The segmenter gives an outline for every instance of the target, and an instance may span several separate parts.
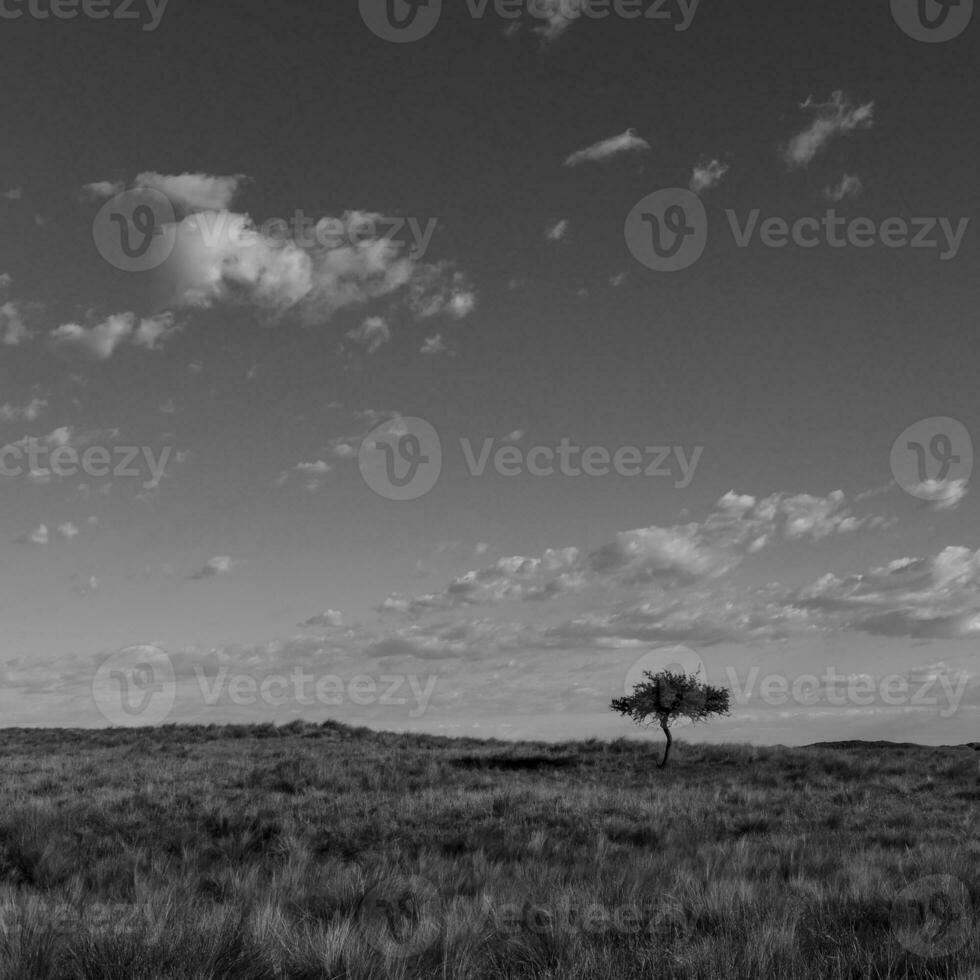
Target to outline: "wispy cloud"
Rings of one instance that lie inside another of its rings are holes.
[[[729,165],[718,160],[705,158],[700,161],[695,165],[689,185],[690,190],[698,194],[711,189],[719,185],[729,171]]]
[[[813,118],[809,126],[791,138],[783,151],[784,160],[793,169],[806,167],[835,137],[858,130],[872,127],[874,123],[874,101],[856,105],[841,91],[835,91],[828,102],[817,102],[809,97],[800,107],[812,113]]]
[[[620,134],[597,142],[588,147],[574,152],[565,159],[564,166],[572,167],[591,162],[604,162],[625,154],[631,153],[646,152],[651,149],[650,144],[642,138],[636,135],[635,130],[631,128]]]

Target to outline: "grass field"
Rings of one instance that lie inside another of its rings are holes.
[[[103,732],[10,730],[0,733],[0,979],[108,978],[479,978],[806,978],[980,978],[980,755],[970,749],[860,744],[785,749],[677,744],[669,768],[657,771],[658,744],[634,740],[540,745],[379,734],[329,723],[316,726],[157,729]]]

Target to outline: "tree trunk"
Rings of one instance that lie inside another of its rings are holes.
[[[670,730],[667,724],[662,722],[661,726],[666,738],[666,743],[665,750],[662,761],[659,763],[658,768],[663,768],[666,766],[672,742]]]

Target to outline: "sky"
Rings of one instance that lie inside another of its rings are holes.
[[[679,664],[734,692],[732,713],[683,737],[791,744],[856,737],[947,744],[976,740],[980,719],[980,548],[971,433],[977,433],[978,82],[972,1],[949,9],[925,0],[936,27],[921,24],[917,4],[616,3],[311,3],[6,0],[0,15],[0,447],[0,725],[57,726],[338,719],[380,728],[547,739],[644,735],[608,707],[648,670]]]

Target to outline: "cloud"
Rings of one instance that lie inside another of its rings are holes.
[[[838,184],[834,187],[827,187],[824,191],[825,198],[833,202],[838,203],[846,199],[856,199],[863,193],[863,183],[857,175],[844,174]]]
[[[489,605],[506,601],[541,602],[592,589],[642,591],[652,588],[668,593],[722,578],[748,558],[777,540],[818,542],[830,536],[881,526],[882,518],[854,516],[840,490],[823,497],[804,494],[774,493],[762,499],[730,492],[721,497],[703,521],[665,527],[656,525],[620,532],[586,556],[573,547],[549,550],[538,557],[504,557],[492,565],[457,577],[442,591],[410,597],[391,595],[381,604],[379,611],[417,616],[472,605]]]
[[[31,422],[36,421],[47,407],[49,403],[44,399],[35,397],[23,406],[18,406],[7,403],[0,406],[0,422],[10,423],[24,421]]]
[[[546,240],[553,242],[560,242],[566,240],[567,235],[570,227],[570,223],[568,219],[562,219],[557,222],[546,229],[545,236]]]
[[[333,470],[333,466],[325,461],[319,460],[312,462],[301,462],[294,467],[295,471],[307,475],[325,475]]]
[[[186,173],[178,175],[164,175],[149,171],[138,175],[133,182],[133,188],[149,188],[164,194],[179,209],[189,213],[205,211],[222,211],[228,208],[248,178],[243,175],[213,176],[202,173]]]
[[[305,621],[301,625],[305,627],[318,627],[341,628],[344,624],[342,612],[336,610],[326,610],[326,611]]]
[[[230,557],[224,556],[218,556],[209,559],[201,569],[191,577],[195,579],[202,579],[214,577],[227,573],[234,567],[235,563]]]
[[[814,118],[808,127],[791,138],[783,151],[784,159],[791,169],[806,167],[827,144],[839,135],[872,127],[874,123],[874,102],[856,106],[840,91],[835,91],[828,102],[818,103],[809,98],[800,107],[806,110],[812,110]]]
[[[21,188],[14,188],[6,191],[1,195],[4,199],[13,201],[16,200],[21,200],[23,197],[23,192]]]
[[[448,349],[444,342],[441,334],[437,334],[433,336],[425,339],[423,345],[420,349],[421,354],[429,356],[434,356],[443,353]]]
[[[390,341],[391,337],[390,327],[382,317],[374,316],[367,319],[357,328],[347,333],[347,337],[357,343],[366,347],[369,354],[373,354],[382,346]]]
[[[921,483],[911,491],[915,497],[927,501],[931,509],[938,511],[955,509],[968,493],[966,479],[942,480],[931,479]]]
[[[439,315],[447,315],[454,319],[463,319],[472,313],[476,306],[477,296],[467,276],[462,272],[454,271],[447,262],[421,267],[416,273],[410,286],[409,308],[418,319],[427,319]]]
[[[574,152],[563,161],[565,166],[572,167],[591,162],[603,162],[627,153],[645,152],[651,149],[647,141],[637,136],[634,129],[628,129],[624,133],[598,142],[586,148]]]
[[[65,522],[58,526],[57,531],[59,536],[67,540],[71,540],[78,536],[80,532],[74,524],[70,522]]]
[[[716,159],[709,159],[705,158],[695,165],[689,187],[692,192],[699,194],[706,190],[712,189],[720,184],[729,170],[729,165],[723,163]]]
[[[549,44],[555,41],[573,25],[574,19],[565,15],[562,9],[563,4],[559,3],[553,12],[548,13],[543,24],[533,29],[534,33],[541,36],[544,44]]]
[[[49,529],[45,524],[41,524],[35,529],[29,532],[25,532],[16,539],[18,542],[31,544],[40,546],[47,545],[50,539]]]
[[[951,546],[930,558],[902,558],[859,574],[840,577],[829,574],[798,592],[792,600],[801,607],[821,612],[832,622],[841,627],[880,635],[925,638],[956,638],[980,636],[980,550]]]
[[[8,300],[0,304],[0,343],[6,346],[17,346],[28,341],[33,338],[34,332],[27,323],[27,318],[37,312],[39,304],[12,300]],[[4,296],[9,290],[13,282],[12,276],[6,274],[0,274],[0,297]]]
[[[84,196],[95,199],[109,199],[121,193],[125,190],[125,183],[121,181],[98,181],[83,185],[82,189]]]
[[[164,313],[153,317],[140,319],[134,313],[128,312],[110,316],[102,322],[92,327],[84,327],[75,323],[64,324],[49,334],[49,342],[52,349],[92,361],[101,361],[109,359],[121,344],[127,343],[150,350],[159,349],[164,341],[177,331],[173,313]]]
[[[293,310],[307,324],[328,322],[337,311],[406,291],[405,302],[415,317],[424,318],[444,313],[460,320],[474,309],[476,297],[464,274],[453,269],[450,263],[423,264],[402,255],[400,244],[386,237],[362,239],[332,248],[305,248],[288,239],[276,239],[259,233],[248,215],[211,211],[190,215],[178,223],[173,252],[162,273],[169,279],[170,305],[181,307],[250,306],[278,315]],[[383,216],[348,211],[342,219],[346,227],[359,218],[370,217],[380,222]]]

